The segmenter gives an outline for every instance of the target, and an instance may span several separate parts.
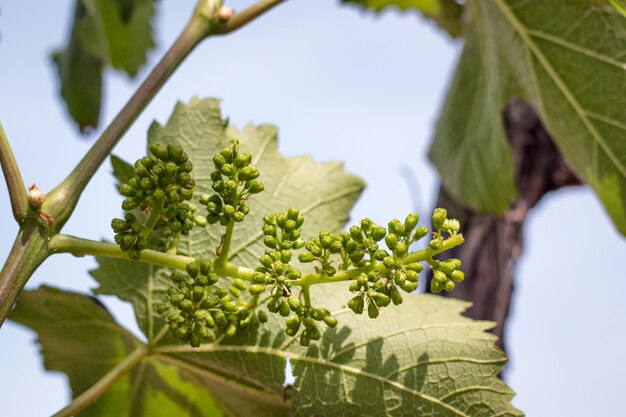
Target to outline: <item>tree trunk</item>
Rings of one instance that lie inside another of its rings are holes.
[[[450,295],[470,301],[474,304],[466,314],[472,318],[497,322],[493,331],[498,337],[498,346],[505,350],[504,341],[506,322],[509,313],[514,283],[514,266],[523,249],[523,226],[529,212],[546,193],[563,187],[582,184],[567,166],[536,113],[528,104],[520,100],[513,100],[506,107],[503,115],[508,138],[514,154],[515,162],[514,174],[519,194],[507,212],[501,216],[482,214],[465,207],[449,195],[444,188],[440,189],[437,206],[446,208],[449,216],[459,219],[466,243],[452,250],[449,256],[459,258],[466,278]],[[433,278],[429,273],[428,282]]]

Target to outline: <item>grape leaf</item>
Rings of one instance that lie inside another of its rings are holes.
[[[312,288],[313,301],[336,312],[340,326],[326,331],[320,344],[306,349],[285,335],[283,319],[270,313],[269,321],[257,331],[240,331],[232,338],[220,337],[215,343],[192,348],[166,336],[156,342],[155,350],[161,360],[203,380],[224,380],[230,383],[209,388],[215,397],[219,397],[235,415],[285,415],[290,406],[292,415],[405,415],[419,409],[425,416],[474,415],[520,415],[509,403],[512,393],[496,376],[507,358],[494,346],[493,337],[483,332],[489,325],[459,316],[468,307],[465,303],[426,296],[407,296],[403,306],[386,309],[376,321],[347,312],[345,303],[349,295],[346,283]],[[251,212],[244,222],[237,225],[230,255],[232,263],[253,267],[264,250],[260,228],[263,214],[293,206],[301,207],[305,217],[304,238],[312,237],[320,230],[339,231],[346,221],[348,211],[362,188],[361,181],[343,172],[338,164],[315,165],[309,158],[284,158],[276,152],[276,129],[270,126],[247,127],[242,131],[226,126],[219,113],[219,101],[193,99],[187,104],[179,104],[165,126],[154,124],[149,131],[149,141],[177,142],[186,149],[193,163],[199,193],[209,192],[209,176],[212,169],[211,156],[227,144],[229,138],[238,138],[243,147],[252,153],[266,190],[249,200]],[[162,301],[168,284],[166,270],[129,261],[100,258],[100,268],[91,272],[100,285],[96,293],[111,294],[132,302],[141,328],[151,341],[165,324],[154,311],[154,304]],[[223,228],[211,226],[196,230],[181,242],[180,251],[191,256],[214,258]],[[297,378],[294,390],[284,388],[286,359],[292,360]]]
[[[463,26],[461,18],[464,10],[463,5],[454,0],[340,0],[345,4],[352,4],[362,9],[379,13],[388,8],[394,7],[403,11],[416,10],[422,13],[426,17],[435,21],[437,25],[453,37],[459,36],[463,31]]]
[[[151,23],[154,12],[154,0],[77,0],[75,7],[75,12],[70,36],[67,46],[61,50],[53,53],[53,58],[58,70],[61,94],[67,105],[70,115],[77,123],[81,131],[86,131],[97,127],[100,114],[103,72],[108,64],[117,69],[125,72],[134,77],[146,60],[147,53],[154,45]]]
[[[38,335],[38,342],[41,346],[46,369],[63,372],[68,375],[74,398],[80,395],[132,352],[143,344],[118,324],[95,298],[43,286],[33,291],[23,291],[9,319],[35,330]],[[219,417],[224,415],[206,388],[205,382],[153,356],[146,357],[134,368],[118,380],[105,394],[82,411],[79,416],[107,416],[133,417],[140,416],[151,417],[156,415],[175,416]]]
[[[535,0],[471,1],[474,21],[439,119],[430,155],[441,175],[444,186],[458,199],[476,210],[501,213],[507,209],[516,193],[513,177],[513,159],[502,122],[502,114],[505,103],[514,98],[523,98],[537,110],[571,169],[595,190],[619,231],[626,236],[626,143],[623,139],[626,128],[626,98],[620,87],[626,79],[626,18],[607,2],[591,1],[550,2]]]

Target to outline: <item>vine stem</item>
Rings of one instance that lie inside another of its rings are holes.
[[[221,35],[235,31],[285,0],[262,0],[240,13],[222,21],[217,6],[222,3],[209,0],[200,0],[191,18],[178,38],[83,158],[66,178],[47,195],[41,209],[50,219],[48,224],[52,227],[42,226],[36,216],[31,216],[23,181],[3,130],[0,126],[0,161],[9,190],[13,212],[21,228],[7,259],[0,273],[0,327],[1,327],[19,294],[27,281],[37,268],[53,251],[47,246],[51,238],[60,231],[73,212],[84,189],[114,147],[164,84],[197,44],[207,37],[214,35]]]
[[[123,259],[129,259],[128,253],[123,251],[115,244],[90,240],[63,234],[59,234],[51,238],[48,246],[52,253],[70,253],[76,256],[92,255]],[[310,286],[320,284],[352,280],[362,273],[375,269],[382,273],[386,273],[390,271],[381,263],[374,266],[367,266],[344,271],[340,271],[331,277],[317,273],[303,275],[300,279],[291,281],[292,285],[301,286],[305,299]],[[187,264],[193,262],[195,258],[147,249],[142,250],[138,262],[153,264],[175,269],[184,270]],[[463,234],[457,234],[443,241],[439,249],[428,248],[408,254],[404,263],[414,263],[428,260],[440,253],[460,245],[464,242]],[[222,262],[215,262],[214,269],[219,275],[251,281],[254,274],[254,269],[244,267],[226,261]],[[232,235],[232,226],[229,234],[227,226],[226,235]],[[225,236],[224,247],[228,240]]]
[[[118,245],[111,243],[95,241],[64,234],[58,234],[51,239],[49,243],[49,249],[54,253],[69,253],[78,256],[90,255],[107,257],[121,259],[129,259],[128,252],[122,251]],[[140,254],[139,262],[162,266],[169,268],[184,270],[187,264],[194,261],[194,258],[185,256],[166,253],[148,249],[143,249]]]
[[[18,223],[22,223],[26,217],[28,212],[28,201],[23,180],[18,166],[1,123],[0,124],[0,161],[7,186],[14,217]]]
[[[228,263],[228,256],[232,239],[232,236],[234,228],[234,221],[230,220],[225,231],[219,253],[218,259],[215,266],[221,267],[225,267]]]
[[[200,0],[191,18],[181,34],[137,90],[66,179],[49,193],[42,209],[54,218],[56,230],[60,230],[71,215],[84,189],[97,170],[121,138],[180,64],[201,41],[209,36],[226,34],[237,30],[285,0],[262,0],[247,9],[225,21],[218,18],[218,10],[214,10],[213,3],[206,0]]]
[[[313,285],[334,282],[348,281],[357,277],[362,273],[366,273],[374,269],[382,273],[386,273],[390,271],[381,263],[374,266],[367,266],[344,271],[340,271],[331,277],[324,275],[324,278],[319,274],[308,274],[304,275],[298,280],[291,281],[292,285],[297,285],[304,288]],[[464,242],[463,234],[457,234],[443,241],[441,247],[438,249],[427,248],[422,250],[410,253],[406,256],[405,263],[414,263],[428,260],[438,254],[460,245]]]
[[[145,346],[141,345],[136,349],[106,374],[96,383],[87,390],[77,397],[68,405],[53,415],[52,417],[69,417],[77,414],[95,401],[100,397],[117,381],[146,357],[149,353]]]

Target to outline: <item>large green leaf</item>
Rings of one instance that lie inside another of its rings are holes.
[[[285,336],[283,320],[270,314],[270,321],[256,331],[240,332],[233,338],[220,337],[215,343],[195,348],[181,344],[166,336],[158,341],[156,350],[161,360],[204,381],[228,381],[208,388],[236,415],[284,416],[291,406],[291,415],[414,415],[415,409],[427,416],[495,415],[520,415],[508,403],[513,394],[496,376],[506,359],[493,343],[493,337],[483,333],[488,324],[474,322],[460,315],[468,305],[457,301],[436,299],[428,296],[409,296],[401,308],[389,308],[375,321],[351,313],[344,307],[350,292],[345,283],[312,288],[313,302],[334,311],[340,320],[339,327],[325,332],[322,342],[307,349]],[[229,138],[238,138],[244,148],[252,153],[266,190],[249,201],[251,213],[235,230],[231,255],[232,262],[253,268],[264,249],[259,230],[263,214],[293,206],[300,207],[305,216],[304,237],[310,237],[322,229],[339,231],[347,219],[347,213],[363,186],[361,181],[343,172],[338,164],[315,164],[307,157],[285,159],[276,152],[276,129],[270,126],[248,127],[241,132],[231,127],[226,128],[220,114],[218,101],[193,99],[188,105],[179,104],[166,126],[152,125],[149,141],[178,142],[184,146],[194,164],[194,172],[200,193],[209,191],[209,175],[212,168],[211,156],[228,143]],[[169,285],[166,270],[133,262],[101,258],[99,269],[91,272],[100,284],[97,293],[115,295],[133,303],[140,327],[151,341],[162,331],[164,323],[154,311],[154,304],[163,300],[165,290]],[[188,255],[211,258],[223,232],[220,226],[211,226],[194,231],[180,244],[180,251]],[[294,391],[284,388],[286,359],[291,359],[297,378]],[[115,161],[117,173],[123,172],[121,162]]]
[[[100,114],[103,72],[108,64],[134,77],[146,60],[147,52],[154,46],[151,23],[154,12],[154,0],[76,0],[74,18],[69,41],[65,48],[52,54],[57,65],[61,88],[61,94],[67,105],[70,115],[77,123],[82,131],[97,127]]]
[[[430,156],[440,172],[444,186],[457,198],[476,210],[501,213],[507,209],[516,193],[513,177],[513,160],[503,126],[503,107],[512,98],[523,98],[537,109],[565,159],[576,174],[596,191],[620,232],[626,235],[626,95],[622,92],[626,78],[626,18],[604,1],[472,0],[474,21],[439,120]]]
[[[141,346],[141,342],[117,324],[103,306],[93,298],[44,286],[34,291],[23,291],[11,315],[11,319],[32,329],[37,333],[46,369],[63,372],[68,375],[74,398],[80,395],[137,348]],[[223,415],[202,380],[162,361],[157,357],[146,357],[129,373],[125,374],[101,397],[81,412],[79,416],[109,416],[132,417],[179,416],[218,417]]]
[[[463,29],[462,24],[463,5],[455,0],[341,0],[343,3],[356,5],[357,7],[379,13],[385,9],[394,7],[403,11],[415,10],[421,12],[424,16],[433,20],[443,29],[448,32],[451,36],[456,37],[460,35]]]

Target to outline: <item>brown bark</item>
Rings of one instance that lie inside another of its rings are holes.
[[[520,100],[513,100],[506,107],[503,115],[507,133],[515,158],[515,180],[520,193],[504,216],[497,216],[475,212],[456,201],[441,187],[437,206],[446,208],[450,217],[459,218],[466,243],[452,251],[449,256],[461,259],[466,278],[453,292],[451,296],[471,301],[473,305],[466,315],[476,319],[496,321],[496,326],[493,331],[498,337],[498,345],[504,350],[504,337],[514,284],[514,266],[523,249],[523,227],[530,210],[549,192],[567,186],[581,183],[567,166],[536,113],[529,105]]]

